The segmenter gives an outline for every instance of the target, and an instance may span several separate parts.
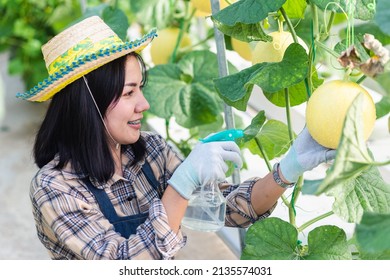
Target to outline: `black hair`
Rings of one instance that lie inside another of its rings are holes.
[[[107,182],[115,172],[114,160],[109,148],[109,139],[103,123],[83,79],[80,78],[67,86],[55,95],[51,101],[41,126],[36,136],[33,152],[35,162],[40,169],[53,159],[58,153],[60,161],[56,167],[62,169],[69,161],[76,172],[81,172],[101,182]],[[125,62],[127,56],[123,56],[96,69],[85,76],[100,112],[104,116],[110,104],[118,101],[121,96],[125,80]],[[132,162],[134,164],[141,160],[145,155],[145,144],[141,136],[136,143],[130,145],[135,156]],[[143,79],[142,84],[146,85],[146,68],[141,56],[135,53],[130,53],[137,58],[140,63]]]

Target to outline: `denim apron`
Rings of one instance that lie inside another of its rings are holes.
[[[126,216],[122,217],[118,216],[111,202],[106,193],[103,189],[99,189],[93,186],[89,179],[84,180],[84,181],[91,192],[92,192],[96,199],[102,212],[104,215],[114,227],[115,231],[121,234],[123,237],[128,238],[131,234],[135,234],[138,226],[145,222],[148,216],[148,213],[143,213]],[[153,187],[157,192],[159,184],[153,173],[149,163],[145,161],[145,162],[141,169],[145,175],[148,181]]]

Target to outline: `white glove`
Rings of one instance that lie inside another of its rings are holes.
[[[298,136],[295,140],[292,146],[289,150],[285,157],[281,160],[280,165],[280,171],[285,179],[292,183],[297,181],[299,177],[306,171],[311,170],[320,164],[334,159],[336,154],[336,150],[330,149],[323,146],[316,142],[309,133],[306,127],[305,127]]]
[[[212,181],[223,181],[225,178],[225,174],[228,170],[228,166],[224,161],[230,161],[234,163],[236,167],[241,168],[242,166],[242,160],[240,154],[240,149],[234,141],[219,141],[221,142],[198,143],[192,151],[179,167],[176,170],[168,181],[168,184],[172,186],[180,195],[187,199],[189,199],[193,191],[198,187]]]

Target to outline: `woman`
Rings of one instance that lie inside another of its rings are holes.
[[[32,181],[30,193],[37,230],[39,238],[53,259],[171,259],[186,244],[186,237],[180,226],[190,196],[196,187],[210,180],[224,179],[227,169],[226,161],[232,161],[238,168],[242,165],[239,147],[233,142],[216,142],[196,145],[184,162],[159,135],[149,132],[141,132],[141,120],[149,105],[141,91],[146,82],[145,66],[138,52],[152,40],[156,33],[152,31],[139,40],[132,42],[122,42],[110,28],[97,16],[86,19],[67,29],[48,42],[42,49],[50,77],[29,91],[17,96],[32,101],[43,101],[52,99],[42,124],[37,134],[34,149],[34,158],[39,170]],[[263,178],[254,178],[239,185],[228,185],[224,191],[227,201],[226,226],[246,227],[255,221],[269,216],[286,187],[292,186],[299,176],[334,155],[314,141],[305,129],[280,164],[276,164],[274,170]]]

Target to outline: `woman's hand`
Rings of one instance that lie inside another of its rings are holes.
[[[240,149],[234,141],[219,141],[221,142],[198,143],[189,155],[176,170],[168,182],[180,195],[187,199],[189,199],[193,191],[199,186],[211,181],[221,181],[225,179],[225,174],[228,170],[228,166],[225,161],[231,161],[240,169],[242,165],[242,160],[240,154]]]

